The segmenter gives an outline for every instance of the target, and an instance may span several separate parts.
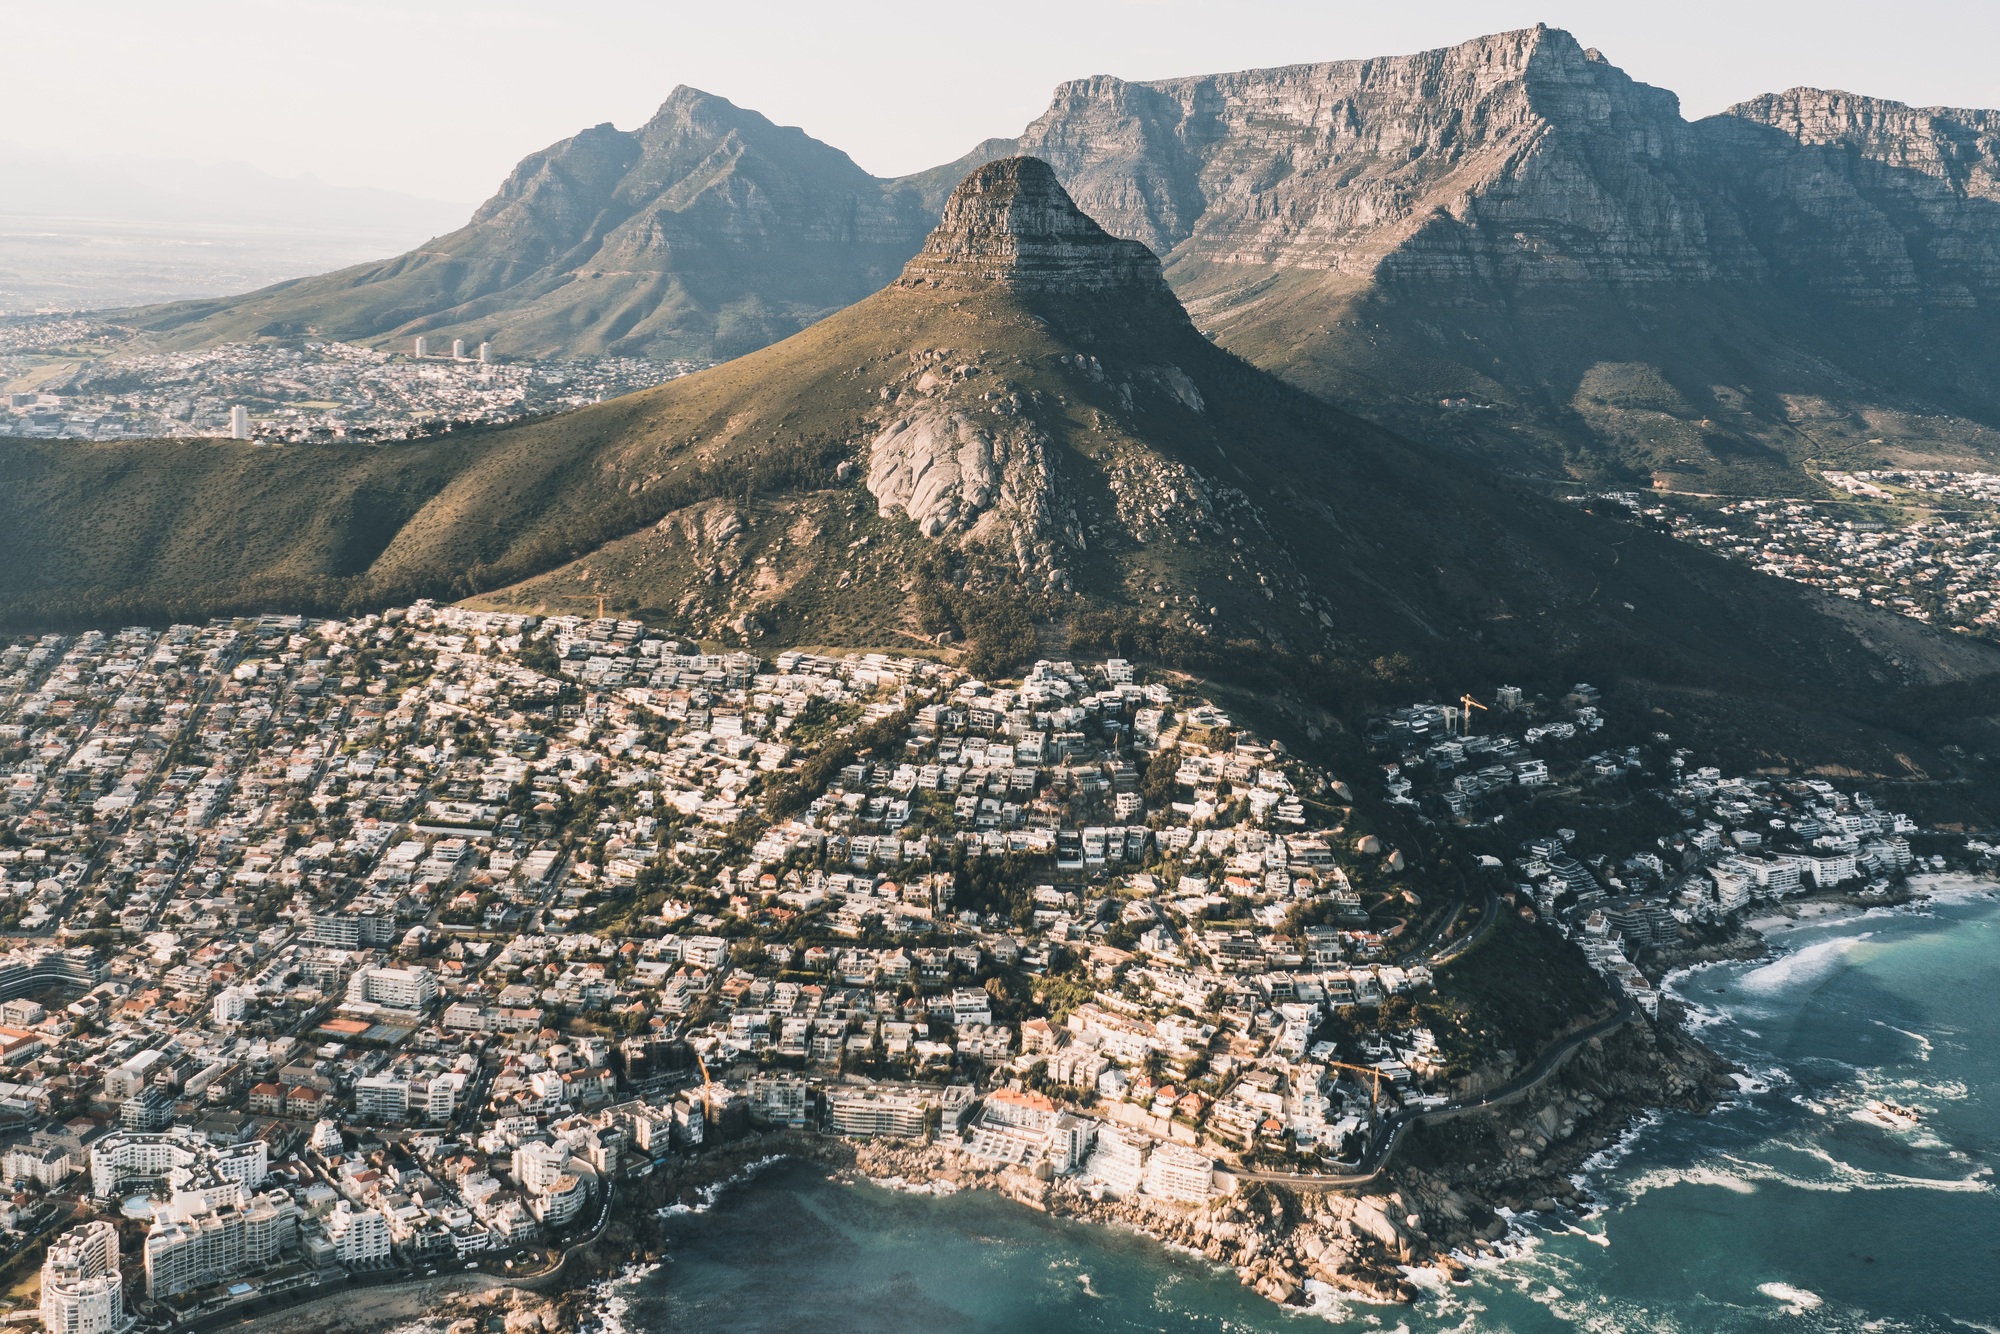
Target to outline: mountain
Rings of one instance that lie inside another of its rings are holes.
[[[602,125],[528,159],[465,228],[402,257],[231,299],[138,311],[134,322],[174,345],[313,332],[383,344],[418,332],[491,340],[505,353],[609,351],[715,359],[762,347],[885,285],[917,249],[953,184],[982,163],[1016,153],[1044,158],[1090,216],[1153,250],[1201,327],[1229,349],[1357,415],[1478,454],[1510,473],[1670,489],[1791,494],[1817,486],[1801,465],[1949,466],[1992,462],[2000,417],[2000,340],[1992,310],[2000,277],[1997,113],[1909,107],[1843,93],[1795,88],[1689,123],[1671,93],[1635,81],[1563,31],[1537,26],[1412,55],[1146,82],[1097,77],[1066,84],[1020,137],[988,140],[954,163],[894,182],[873,179],[838,151],[709,95],[679,88],[651,123],[630,134]]]
[[[1471,446],[1506,468],[1688,489],[1782,490],[1800,485],[1800,462],[1936,464],[1991,459],[2000,406],[1994,304],[2000,221],[1995,195],[1996,113],[1916,109],[1842,93],[1795,89],[1689,124],[1671,93],[1636,82],[1564,32],[1537,27],[1414,55],[1142,83],[1100,77],[1068,84],[1011,148],[1047,158],[1088,213],[1154,249],[1200,323],[1227,347],[1330,400],[1410,433]]]
[[[1663,708],[1722,698],[1741,710],[1743,736],[1814,736],[1873,768],[1923,764],[1914,743],[1859,727],[1853,718],[1896,691],[1971,682],[2000,670],[2000,650],[1746,571],[1658,535],[1547,500],[1473,464],[1344,414],[1220,349],[1196,331],[1147,246],[1111,236],[1078,210],[1042,161],[1016,156],[981,165],[953,192],[926,243],[888,288],[776,345],[651,390],[563,416],[406,446],[273,449],[227,444],[18,445],[0,452],[0,558],[20,574],[1,595],[8,618],[195,615],[254,606],[356,607],[432,595],[536,612],[594,610],[598,599],[683,633],[728,642],[963,647],[981,668],[1068,651],[1128,651],[1345,707],[1370,692],[1452,681],[1619,679],[1645,682]]]
[[[709,361],[764,346],[885,285],[919,245],[934,219],[937,200],[873,179],[842,152],[719,98],[678,87],[649,122],[632,133],[601,124],[527,158],[463,227],[393,259],[268,288],[241,298],[181,303],[131,313],[132,323],[170,346],[314,335],[381,345],[419,334],[491,342],[505,355],[548,355],[602,352]]]

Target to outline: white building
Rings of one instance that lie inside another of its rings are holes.
[[[67,1149],[55,1144],[29,1142],[10,1146],[0,1164],[0,1179],[10,1186],[32,1181],[47,1189],[54,1189],[76,1171],[76,1163]]]
[[[250,422],[247,410],[244,406],[238,405],[231,408],[229,422],[229,438],[237,440],[246,440],[251,438]]]
[[[531,1140],[515,1149],[512,1158],[512,1174],[523,1190],[532,1195],[545,1194],[551,1187],[553,1182],[566,1171],[570,1154],[568,1145]]]
[[[1087,1161],[1088,1176],[1103,1185],[1107,1194],[1117,1199],[1137,1194],[1145,1177],[1149,1140],[1107,1124],[1098,1131],[1094,1147]]]
[[[424,968],[363,968],[356,971],[347,986],[346,1001],[350,1004],[374,1004],[397,1010],[420,1011],[429,1006],[438,995],[437,979],[433,973]]]
[[[1209,1199],[1213,1192],[1212,1160],[1189,1147],[1169,1142],[1159,1145],[1152,1153],[1146,1165],[1143,1187],[1145,1193],[1163,1199],[1186,1203],[1201,1203]]]
[[[560,1227],[581,1215],[588,1201],[587,1188],[582,1178],[572,1173],[562,1172],[551,1181],[546,1192],[532,1196],[528,1207],[547,1227]]]
[[[407,1115],[409,1106],[409,1084],[407,1080],[390,1076],[377,1075],[363,1078],[355,1082],[354,1097],[356,1113],[363,1121],[401,1121]]]
[[[175,1192],[172,1201],[156,1210],[144,1247],[148,1297],[170,1297],[247,1275],[276,1263],[282,1251],[296,1243],[298,1209],[290,1197],[278,1192],[251,1196],[238,1185],[233,1192],[216,1199],[213,1192]]]
[[[111,1334],[126,1327],[116,1227],[108,1221],[99,1220],[72,1230],[49,1246],[42,1269],[40,1313],[45,1327],[51,1334]]]
[[[389,1257],[391,1250],[391,1234],[388,1219],[379,1211],[372,1208],[357,1209],[343,1199],[336,1204],[326,1223],[327,1236],[334,1246],[337,1258],[344,1264],[351,1265],[380,1263]]]
[[[155,1049],[149,1049],[135,1054],[104,1074],[104,1088],[106,1101],[121,1103],[137,1095],[143,1088],[151,1075],[165,1059],[165,1053]]]
[[[336,1123],[329,1119],[322,1119],[316,1122],[309,1142],[309,1148],[314,1152],[324,1156],[336,1155],[344,1151],[344,1142]]]
[[[177,1127],[158,1133],[116,1131],[95,1142],[90,1149],[91,1190],[93,1195],[107,1199],[121,1193],[126,1184],[135,1180],[164,1182],[177,1172],[193,1173],[204,1166],[250,1190],[261,1184],[268,1174],[268,1144],[260,1138],[221,1148],[211,1145],[203,1135],[188,1127]]]
[[[212,1003],[212,1018],[217,1026],[227,1028],[241,1024],[247,1016],[248,1005],[245,993],[237,987],[226,987],[217,993]]]

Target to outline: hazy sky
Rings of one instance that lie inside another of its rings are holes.
[[[1803,0],[1542,1],[1352,0],[769,0],[422,0],[0,0],[0,139],[61,155],[114,153],[252,163],[267,170],[469,202],[484,198],[521,156],[595,122],[638,125],[679,82],[714,92],[841,147],[876,174],[900,174],[950,160],[986,136],[1013,134],[1043,109],[1057,81],[1098,73],[1144,78],[1408,52],[1541,21],[1570,30],[1634,76],[1680,93],[1686,115],[1704,115],[1756,93],[1809,83],[1925,104],[2000,106],[2000,3],[1982,2]]]

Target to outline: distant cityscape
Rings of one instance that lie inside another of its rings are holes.
[[[298,348],[233,343],[186,353],[120,351],[134,342],[129,332],[79,314],[0,321],[0,383],[9,386],[1,403],[0,434],[43,439],[236,438],[281,443],[351,440],[402,441],[459,425],[488,424],[579,407],[646,388],[699,368],[701,364],[620,357],[500,358],[489,345],[416,337],[397,354],[340,342],[312,342]]]

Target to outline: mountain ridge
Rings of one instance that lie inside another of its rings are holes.
[[[133,327],[170,346],[262,338],[338,338],[380,345],[421,334],[494,342],[505,355],[559,355],[589,352],[714,360],[770,343],[886,284],[920,243],[932,220],[916,192],[888,191],[840,151],[722,99],[682,85],[634,132],[603,123],[527,156],[462,228],[395,259],[283,284],[238,299],[181,303],[129,313]]]
[[[501,353],[616,352],[710,360],[765,346],[895,280],[961,178],[983,162],[1021,152],[1043,157],[1088,213],[1115,235],[1149,244],[1202,328],[1244,357],[1361,416],[1472,452],[1509,471],[1613,485],[1759,494],[1813,492],[1808,466],[1961,466],[1990,462],[2000,421],[2000,331],[1989,308],[2000,289],[1994,112],[1909,106],[1845,93],[1793,88],[1690,123],[1672,93],[1637,81],[1563,30],[1536,26],[1412,54],[1139,82],[1102,75],[1066,82],[1020,136],[987,140],[953,163],[894,181],[873,178],[836,150],[711,95],[680,87],[639,130],[598,126],[528,158],[466,228],[404,257],[235,299],[137,311],[134,325],[170,345],[256,337],[347,337],[382,344],[420,332],[493,341]]]
[[[1664,698],[1742,701],[1771,755],[1804,732],[1872,771],[1938,763],[1921,744],[1856,725],[1856,711],[1889,693],[1973,684],[2000,669],[2000,649],[1813,595],[1641,530],[1558,504],[1448,453],[1348,416],[1215,346],[1186,318],[1144,248],[1108,235],[1076,210],[1045,163],[1003,158],[972,171],[899,281],[782,342],[645,392],[560,416],[397,447],[150,444],[22,446],[0,451],[0,552],[21,575],[0,606],[9,619],[207,614],[245,608],[336,610],[438,596],[539,613],[613,607],[690,637],[741,644],[929,645],[993,670],[1052,651],[1116,651],[1254,683],[1261,692],[1341,709],[1417,681],[1561,676],[1644,680]]]

